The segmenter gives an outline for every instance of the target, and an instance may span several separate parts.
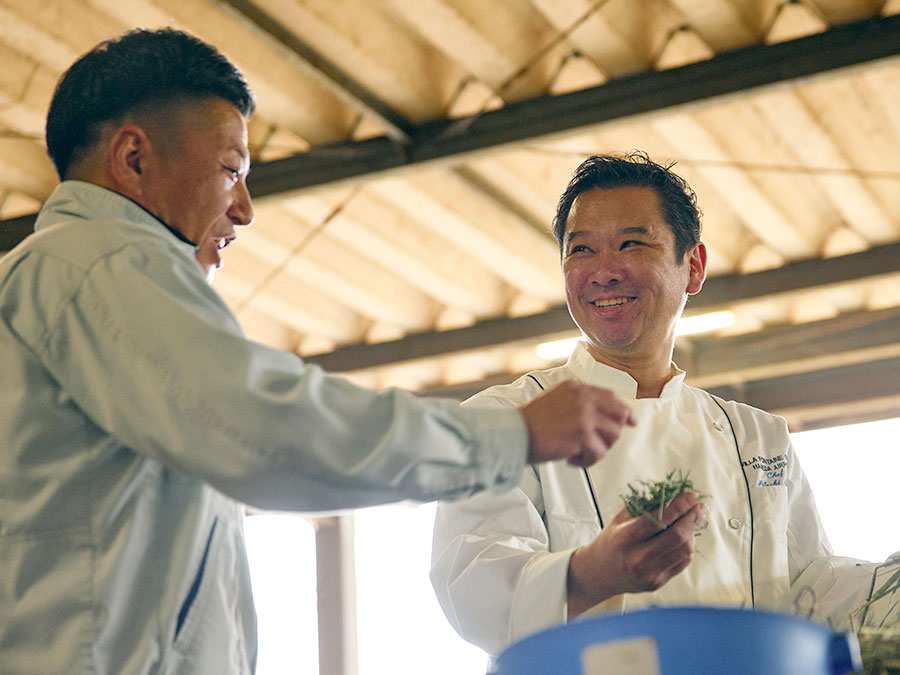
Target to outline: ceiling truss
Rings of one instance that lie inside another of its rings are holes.
[[[450,168],[477,153],[599,127],[611,121],[647,115],[828,73],[900,55],[900,15],[876,17],[831,27],[820,33],[775,44],[758,44],[717,54],[706,60],[667,70],[652,70],[613,79],[599,86],[570,93],[511,102],[500,108],[465,117],[412,122],[310,47],[255,4],[244,0],[220,0],[219,4],[240,15],[328,83],[329,88],[383,128],[385,136],[319,145],[280,160],[257,162],[249,178],[252,195],[261,200],[345,182],[357,182],[438,162]],[[848,402],[863,397],[882,400],[881,410],[900,410],[898,403],[900,358],[894,347],[900,324],[893,310],[848,315],[810,324],[769,327],[758,333],[713,340],[695,339],[679,341],[676,357],[697,382],[724,393],[740,391],[742,400],[776,411],[795,411],[802,399],[819,413],[796,416],[796,425],[815,425],[824,420],[858,416]],[[536,315],[485,319],[465,328],[409,334],[402,339],[383,343],[347,345],[307,359],[335,372],[351,372],[511,343],[573,335],[576,331],[564,306],[556,306]],[[796,262],[764,272],[710,277],[702,293],[691,300],[687,313],[698,313],[783,294],[900,273],[900,244],[886,244],[852,255]],[[0,251],[9,250],[33,230],[34,215],[0,221]],[[461,397],[518,373],[500,373],[479,381],[429,391]],[[490,198],[490,192],[461,167],[453,174]]]

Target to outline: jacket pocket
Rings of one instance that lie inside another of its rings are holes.
[[[191,585],[178,612],[175,630],[173,638],[173,643],[177,642],[181,634],[192,608],[196,604],[201,588],[210,555],[212,544],[218,521],[218,516],[213,521],[198,568]]]

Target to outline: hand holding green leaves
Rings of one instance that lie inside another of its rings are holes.
[[[686,492],[692,492],[696,494],[698,501],[707,499],[708,495],[703,495],[696,490],[688,473],[673,469],[666,475],[665,479],[658,481],[649,481],[643,480],[639,482],[639,487],[635,488],[632,484],[628,484],[629,493],[621,496],[627,510],[632,517],[645,516],[658,524],[662,524],[662,515],[665,508],[678,496]]]
[[[591,542],[576,549],[570,559],[567,581],[568,616],[575,616],[616,595],[657,590],[686,568],[692,560],[698,523],[702,529],[707,509],[694,489],[693,484],[685,474],[673,471],[662,481],[641,481],[639,490],[629,485],[630,495],[622,497],[626,505],[608,522]]]

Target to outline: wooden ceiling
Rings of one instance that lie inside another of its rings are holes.
[[[676,358],[694,383],[785,415],[796,429],[900,414],[900,0],[142,0],[0,0],[0,250],[8,249],[30,231],[34,213],[57,182],[43,146],[43,119],[56,81],[68,64],[99,41],[134,27],[175,26],[216,45],[242,69],[258,96],[258,112],[250,125],[257,224],[239,234],[214,282],[253,339],[292,351],[371,387],[395,386],[458,397],[548,363],[533,350],[543,340],[577,334],[565,310],[557,247],[548,229],[557,199],[577,164],[589,154],[644,149],[656,160],[671,161],[699,193],[712,278],[688,306],[689,315],[726,307],[736,314],[736,324],[717,333],[679,339]]]

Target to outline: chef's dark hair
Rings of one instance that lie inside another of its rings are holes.
[[[562,254],[566,225],[572,205],[578,196],[592,189],[599,188],[607,189],[621,187],[649,187],[654,189],[658,196],[663,218],[672,230],[675,240],[676,260],[680,263],[689,249],[699,242],[701,212],[697,204],[696,195],[686,181],[671,170],[674,162],[664,165],[652,161],[646,153],[641,151],[632,151],[621,156],[607,155],[591,156],[579,165],[559,201],[553,223],[553,230]]]

